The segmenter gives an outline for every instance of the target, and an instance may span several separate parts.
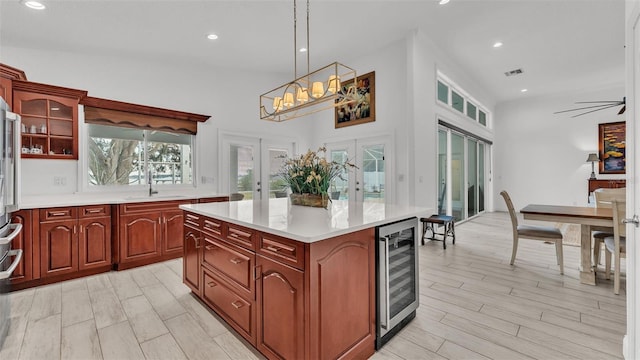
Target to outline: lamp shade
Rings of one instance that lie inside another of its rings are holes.
[[[586,162],[595,162],[600,161],[599,157],[597,153],[590,153],[587,158]]]

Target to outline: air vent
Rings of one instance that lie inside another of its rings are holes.
[[[506,77],[518,75],[523,73],[523,69],[519,68],[519,69],[512,70],[507,72],[505,72]]]

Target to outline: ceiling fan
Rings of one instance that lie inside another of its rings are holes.
[[[588,109],[594,109],[588,111],[571,116],[572,117],[576,117],[590,113],[622,105],[621,109],[619,110],[618,115],[620,115],[624,113],[626,109],[626,96],[622,100],[606,101],[596,101],[576,102],[576,104],[597,104],[595,105],[585,106],[573,109],[571,109],[555,112],[553,113],[555,114]]]

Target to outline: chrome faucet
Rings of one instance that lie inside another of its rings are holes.
[[[152,185],[152,172],[153,171],[149,170],[148,174],[149,192],[149,194],[150,198],[153,194],[157,194],[158,192],[157,190],[153,190]]]

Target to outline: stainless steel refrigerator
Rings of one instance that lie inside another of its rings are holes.
[[[0,162],[0,349],[3,344],[10,327],[10,306],[8,293],[10,277],[22,258],[22,250],[12,248],[12,242],[20,233],[22,229],[22,224],[11,224],[11,213],[18,209],[19,180],[18,182],[20,156],[17,147],[19,140],[20,117],[16,114],[9,112],[10,108],[4,99],[0,98],[0,147],[1,151]]]

